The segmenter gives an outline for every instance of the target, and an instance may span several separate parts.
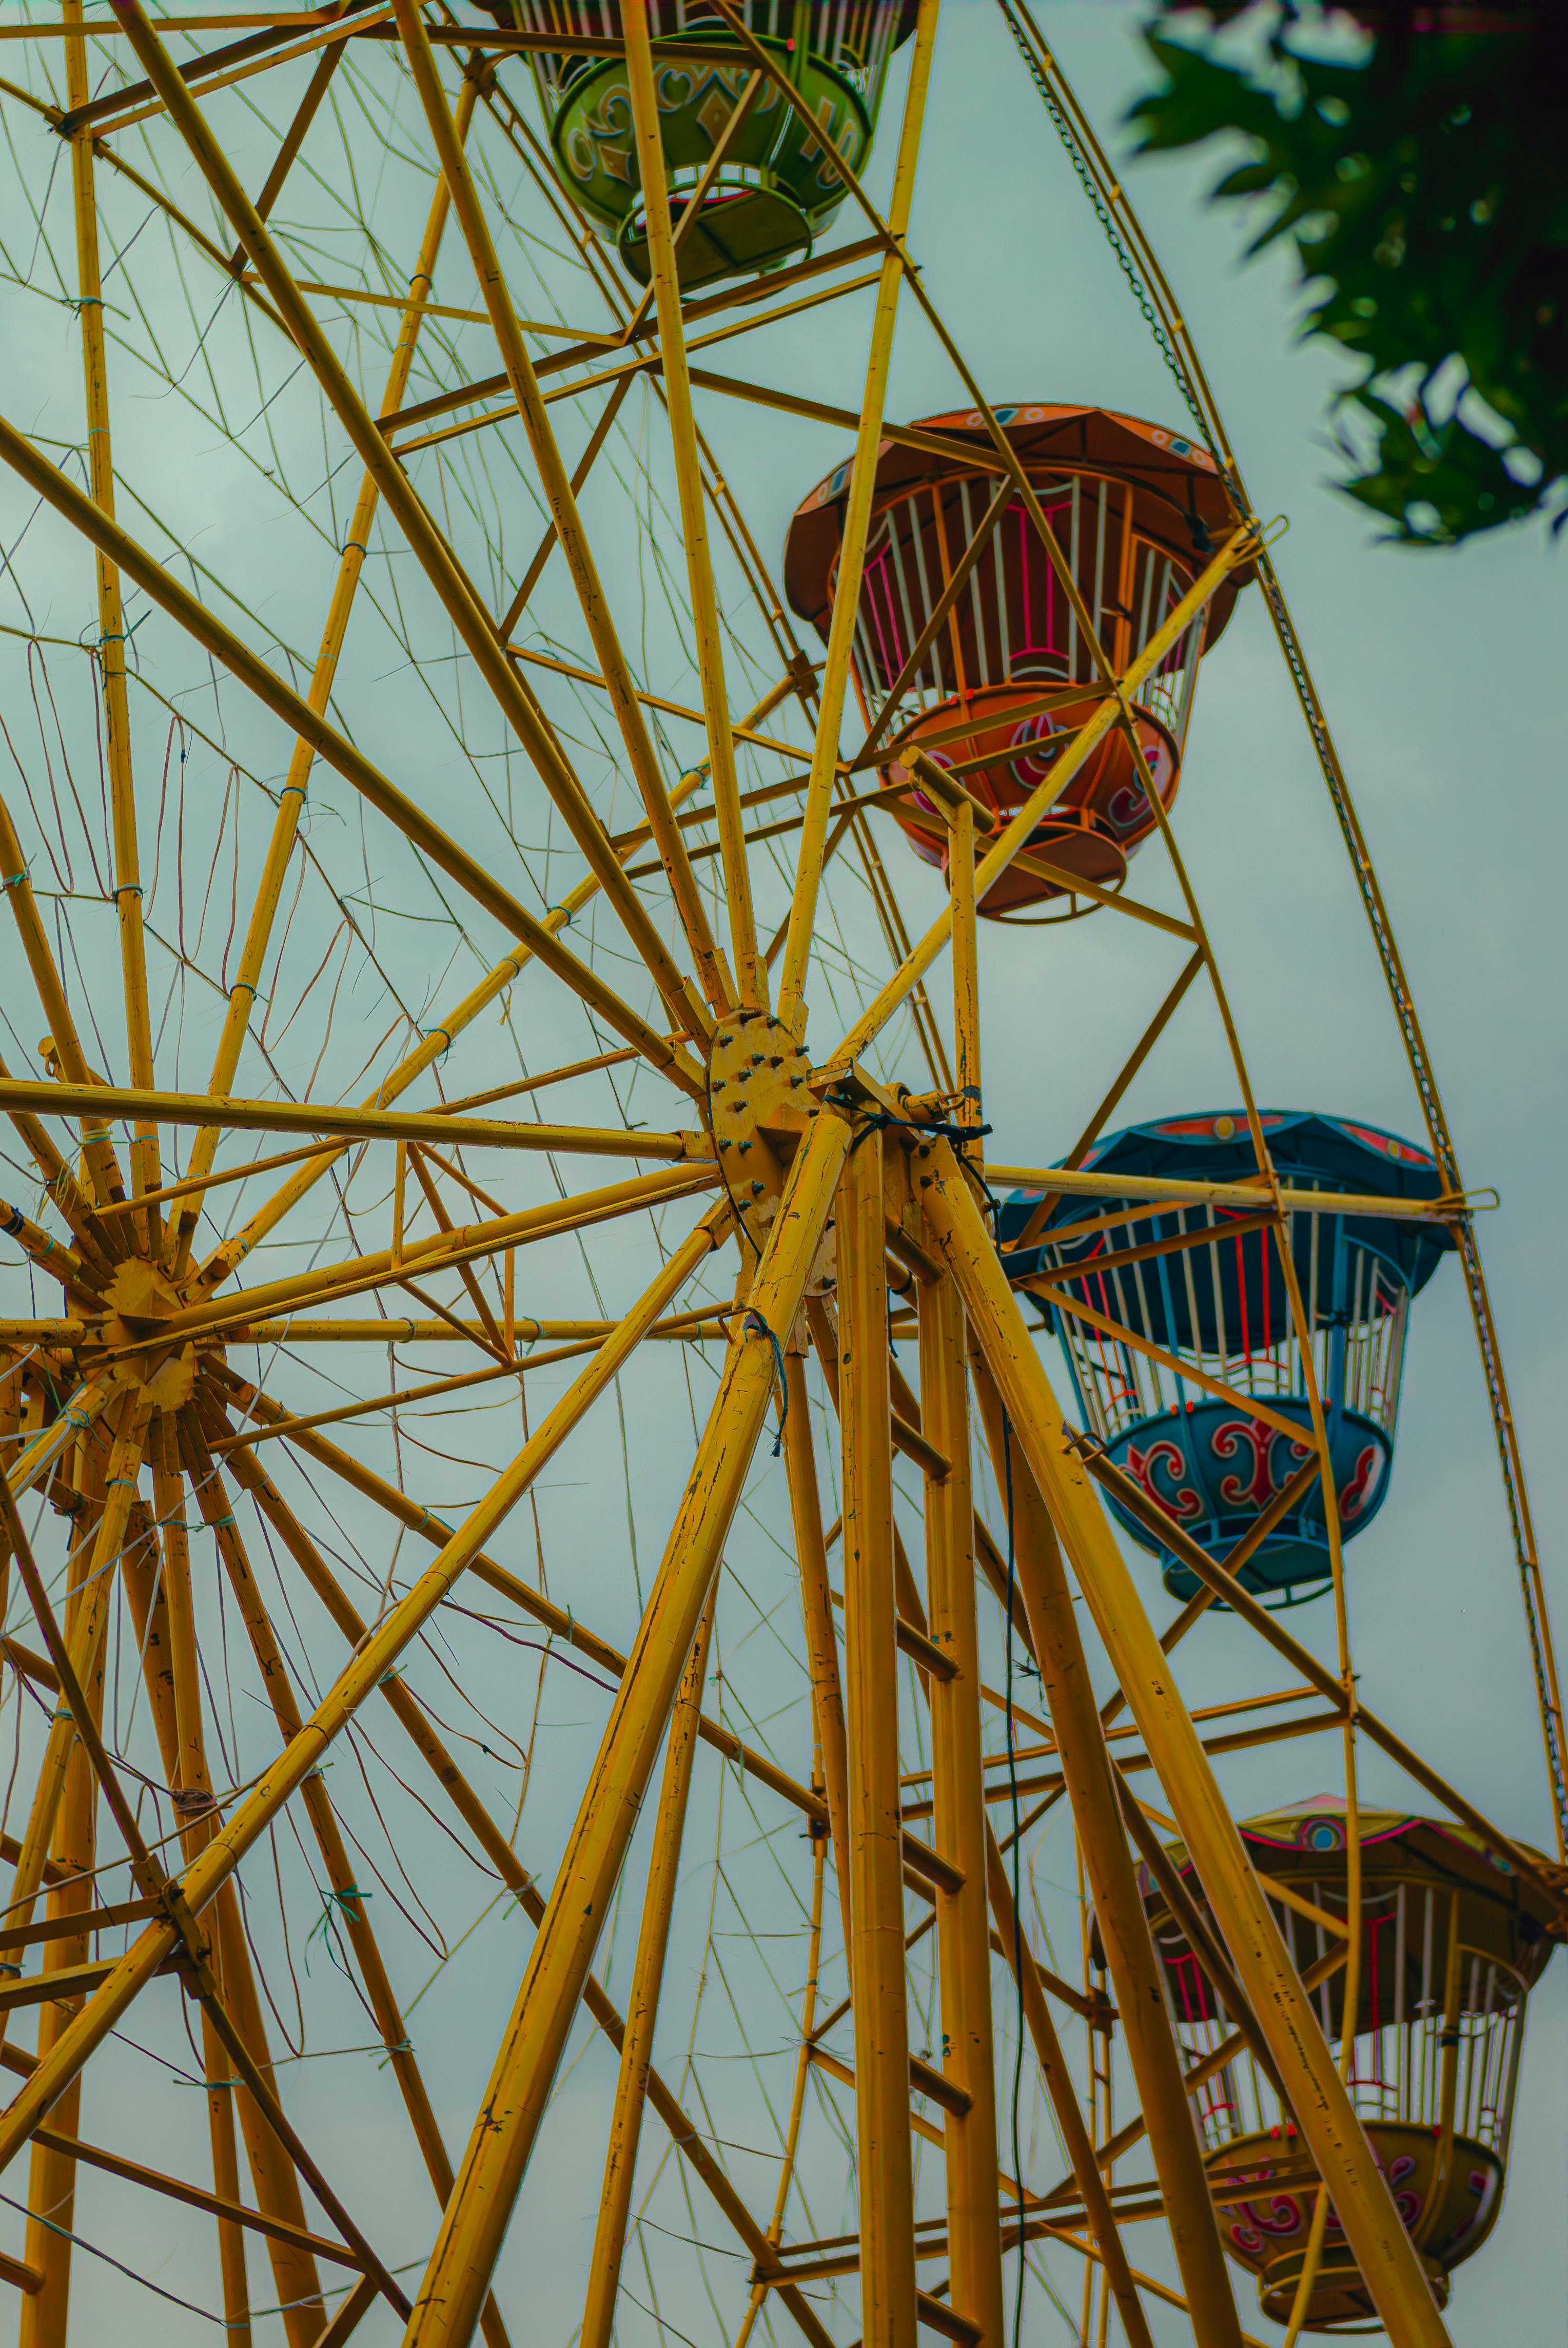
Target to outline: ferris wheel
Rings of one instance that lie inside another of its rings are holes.
[[[1568,1922],[1562,1707],[1523,1472],[1467,1191],[1384,899],[1276,571],[1185,324],[1092,129],[1024,5],[1000,0],[1007,38],[1151,324],[1172,387],[1159,419],[1082,403],[1062,366],[995,397],[985,350],[960,347],[916,233],[928,93],[964,45],[934,0],[377,0],[154,19],[138,0],[58,0],[4,26],[5,360],[0,1107],[5,1117],[0,1881],[0,2284],[24,2348],[110,2337],[464,2347],[472,2338],[999,2348],[1047,2319],[1076,2341],[1239,2348],[1253,2322],[1437,2348],[1450,2292],[1480,2291],[1503,2197],[1530,1997]],[[1224,631],[1247,597],[1266,606],[1343,837],[1415,1085],[1408,1131],[1276,1096],[1246,1060],[1181,834],[1194,703],[1226,693]],[[1414,1750],[1350,1642],[1358,1537],[1398,1518],[1400,1385],[1429,1283],[1461,1284],[1476,1329],[1505,1494],[1492,1580],[1521,1593],[1555,1844],[1537,1850]],[[1029,1163],[1016,1119],[1032,1070],[982,1062],[987,990],[1024,955],[1061,1001],[1090,922],[1161,973],[1127,1044],[1082,1051],[1092,1117]],[[820,310],[820,334],[868,331],[858,407],[781,380],[771,330]],[[894,409],[894,339],[913,324],[941,349],[952,395],[937,413]],[[1180,1011],[1212,1023],[1224,1083],[1195,1100],[1161,1074]],[[789,521],[779,552],[727,429],[762,414]],[[1225,1616],[1234,1672],[1213,1704],[1181,1685]],[[1240,1803],[1233,1756],[1297,1774]]]

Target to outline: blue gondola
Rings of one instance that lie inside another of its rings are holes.
[[[1273,1231],[1236,1231],[1249,1210],[1204,1202],[1156,1211],[1134,1196],[1059,1197],[1042,1230],[1020,1246],[1043,1192],[1026,1189],[1003,1200],[996,1236],[1013,1280],[1036,1279],[1303,1429],[1299,1438],[1224,1401],[1083,1317],[1041,1302],[1062,1343],[1084,1423],[1122,1470],[1205,1551],[1222,1558],[1310,1455],[1310,1411]],[[1380,1508],[1391,1465],[1409,1302],[1455,1242],[1444,1223],[1299,1210],[1290,1213],[1290,1247],[1310,1325],[1312,1352],[1326,1410],[1343,1537],[1358,1534]],[[1443,1193],[1438,1165],[1425,1150],[1378,1128],[1307,1111],[1264,1111],[1268,1148],[1285,1188],[1421,1200]],[[1095,1144],[1082,1168],[1096,1174],[1233,1184],[1256,1173],[1245,1115],[1233,1111],[1187,1115],[1128,1128]],[[1329,1586],[1329,1563],[1322,1493],[1316,1484],[1258,1547],[1242,1571],[1243,1585],[1274,1605],[1298,1604]],[[1139,1543],[1161,1557],[1166,1588],[1182,1600],[1195,1593],[1194,1576],[1141,1524],[1116,1507],[1118,1519]],[[1128,1251],[1179,1238],[1186,1247],[1126,1261]]]

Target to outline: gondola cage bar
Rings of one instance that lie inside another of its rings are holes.
[[[999,500],[988,435],[977,413],[923,418],[923,427],[975,446],[975,465],[883,444],[856,621],[852,670],[873,746],[887,743],[886,779],[909,786],[908,812],[895,811],[916,854],[947,873],[946,824],[907,762],[916,749],[959,776],[981,803],[1005,819],[1032,794],[1104,694],[1092,646],[1037,528],[1018,495]],[[1229,521],[1226,497],[1206,452],[1180,436],[1131,417],[1085,407],[1032,405],[998,408],[1102,647],[1119,674],[1137,657],[1187,592]],[[1113,731],[1078,770],[1028,843],[1050,862],[1104,887],[1119,887],[1130,857],[1158,824],[1124,736]],[[1229,580],[1145,684],[1135,708],[1140,745],[1163,805],[1174,798],[1200,657],[1224,627],[1245,571]],[[851,467],[841,464],[798,509],[786,544],[786,585],[793,609],[826,634],[837,584],[839,535]],[[1045,919],[1062,918],[1067,891],[1016,867],[987,891],[979,910],[992,919],[1029,918],[1027,908],[1055,904]]]
[[[759,82],[702,197],[698,219],[684,225],[682,213],[708,169],[752,77],[752,66],[729,26],[705,0],[648,0],[655,92],[675,227],[681,235],[677,271],[684,286],[771,269],[810,251],[844,201],[844,184],[826,156],[830,147],[858,174],[871,151],[892,53],[914,27],[915,0],[739,0],[737,14],[808,106],[817,128],[810,129],[771,79]],[[554,167],[568,193],[638,281],[648,283],[650,267],[626,66],[618,58],[546,49],[531,53]],[[536,35],[619,40],[623,36],[620,0],[514,0],[480,1],[501,24]],[[685,55],[660,59],[660,43],[712,44],[713,61]]]
[[[1184,1206],[1153,1213],[1143,1201],[1097,1204],[1095,1229],[1075,1239],[1070,1227],[1085,1221],[1082,1199],[1059,1200],[1037,1241],[1017,1245],[1042,1192],[1017,1190],[1003,1202],[997,1237],[1012,1277],[1039,1281],[1087,1312],[1048,1304],[1088,1429],[1157,1507],[1210,1554],[1221,1556],[1270,1505],[1313,1449],[1312,1422],[1302,1359],[1303,1335],[1294,1326],[1274,1235],[1239,1209]],[[1307,1315],[1305,1337],[1324,1401],[1342,1532],[1346,1541],[1364,1530],[1382,1504],[1391,1469],[1410,1302],[1453,1241],[1442,1223],[1297,1211],[1288,1217],[1289,1241]],[[1292,1188],[1416,1200],[1439,1195],[1442,1180],[1429,1153],[1377,1128],[1312,1113],[1265,1110],[1263,1124],[1275,1166]],[[1253,1167],[1248,1124],[1241,1109],[1175,1117],[1113,1133],[1095,1147],[1084,1163],[1096,1172],[1224,1181],[1246,1178]],[[1326,1588],[1331,1570],[1320,1487],[1314,1486],[1251,1556],[1242,1581],[1255,1595],[1296,1604]],[[1161,1554],[1167,1589],[1184,1601],[1195,1593],[1194,1579],[1145,1526],[1111,1503],[1132,1539]],[[1241,1409],[1088,1318],[1137,1335],[1272,1415]],[[1295,1439],[1276,1421],[1300,1426]]]

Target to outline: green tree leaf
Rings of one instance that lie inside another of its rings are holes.
[[[1336,341],[1363,370],[1346,398],[1374,427],[1372,469],[1348,471],[1340,485],[1415,544],[1447,544],[1541,511],[1563,521],[1568,481],[1568,5],[1541,9],[1532,24],[1460,35],[1383,29],[1358,61],[1312,53],[1322,15],[1288,13],[1269,33],[1258,71],[1219,54],[1214,15],[1170,1],[1146,32],[1162,81],[1130,109],[1141,153],[1176,152],[1222,136],[1246,140],[1253,154],[1217,182],[1210,201],[1264,212],[1245,250],[1250,257],[1285,236],[1293,240],[1309,299],[1302,333]]]

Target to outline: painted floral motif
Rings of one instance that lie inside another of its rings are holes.
[[[1293,2195],[1275,2194],[1266,2201],[1266,2215],[1256,2202],[1248,2201],[1236,2205],[1237,2221],[1231,2226],[1232,2239],[1245,2258],[1260,2257],[1267,2248],[1266,2237],[1278,2241],[1300,2231],[1305,2222],[1301,2205]],[[1225,2183],[1256,2182],[1266,2187],[1272,2172],[1266,2169],[1224,2178]]]
[[[1261,1511],[1275,1492],[1271,1460],[1275,1431],[1265,1421],[1254,1418],[1221,1421],[1211,1433],[1211,1449],[1216,1459],[1233,1460],[1244,1449],[1251,1460],[1250,1476],[1233,1474],[1221,1478],[1219,1488],[1222,1499],[1230,1509],[1249,1506]]]
[[[1011,761],[1008,771],[1021,788],[1030,794],[1037,787],[1059,755],[1060,743],[1041,742],[1041,737],[1056,734],[1059,729],[1054,717],[1047,711],[1023,720],[1013,729],[1010,747],[1016,748],[1026,743],[1038,745],[1036,748]]]
[[[1290,2192],[1268,2190],[1273,2170],[1266,2167],[1253,2169],[1238,2168],[1213,2178],[1216,2185],[1256,2184],[1264,2188],[1258,2199],[1233,2204],[1227,2231],[1239,2258],[1254,2265],[1271,2255],[1273,2249],[1305,2230],[1311,2211],[1310,2199],[1304,2203]],[[1411,2152],[1398,2152],[1387,2160],[1374,2135],[1371,2146],[1374,2161],[1387,2184],[1400,2221],[1413,2234],[1428,2206],[1419,2161]],[[1500,2168],[1474,2168],[1465,2180],[1477,2206],[1437,2250],[1444,2256],[1479,2226],[1484,2230],[1501,2183]],[[1342,2221],[1331,2204],[1326,2224],[1329,2236],[1343,2238]]]
[[[1280,1488],[1274,1475],[1273,1459],[1275,1444],[1285,1440],[1289,1461],[1294,1464],[1307,1457],[1311,1447],[1300,1439],[1286,1438],[1267,1422],[1257,1418],[1221,1421],[1212,1430],[1210,1440],[1212,1455],[1221,1460],[1232,1460],[1243,1451],[1250,1462],[1249,1473],[1225,1476],[1219,1482],[1220,1497],[1226,1508],[1264,1509]]]
[[[1126,1467],[1146,1494],[1164,1513],[1179,1520],[1202,1514],[1202,1503],[1199,1493],[1181,1480],[1189,1473],[1186,1457],[1175,1443],[1162,1439],[1150,1446],[1146,1452],[1130,1445]],[[1156,1468],[1163,1468],[1177,1488],[1169,1495],[1158,1488],[1154,1479]]]
[[[580,123],[572,128],[566,140],[567,158],[574,174],[585,183],[593,178],[596,166],[609,176],[629,185],[633,180],[632,158],[633,121],[629,94],[624,86],[611,86],[603,95],[597,112],[585,112]]]
[[[1451,2253],[1462,2240],[1479,2227],[1485,2231],[1500,2190],[1501,2182],[1501,2169],[1490,2168],[1473,2168],[1467,2174],[1466,2184],[1477,2205],[1450,2233],[1441,2248],[1445,2254]]]
[[[1368,1445],[1358,1456],[1354,1471],[1339,1492],[1340,1517],[1347,1522],[1363,1513],[1376,1494],[1384,1468],[1384,1456],[1379,1447]]]
[[[859,132],[851,113],[847,110],[841,129],[834,129],[837,109],[830,98],[820,98],[816,110],[818,135],[809,139],[801,149],[800,160],[807,163],[821,153],[826,146],[833,147],[851,169],[858,159]],[[827,196],[834,193],[841,185],[833,167],[824,160],[814,176],[816,183]]]

